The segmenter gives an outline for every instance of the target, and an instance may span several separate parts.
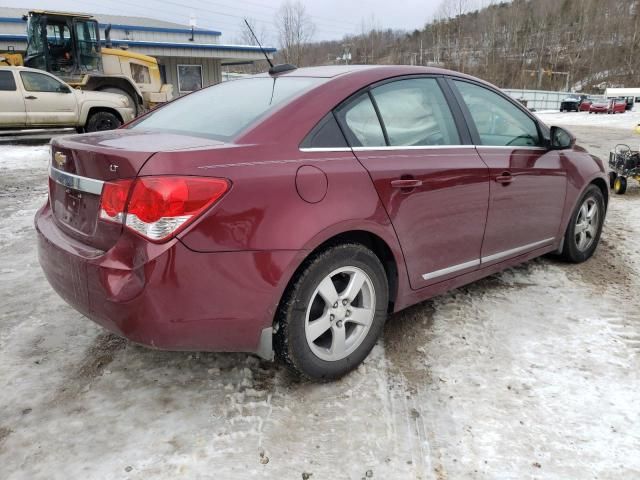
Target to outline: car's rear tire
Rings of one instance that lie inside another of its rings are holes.
[[[613,189],[614,192],[619,195],[622,195],[626,193],[627,185],[627,181],[625,177],[621,176],[616,176],[618,177],[614,180]]]
[[[565,235],[561,258],[569,262],[576,263],[580,263],[585,261],[591,257],[598,245],[601,234],[606,210],[603,193],[596,185],[590,185],[583,194],[574,211],[570,219]]]
[[[339,378],[357,367],[368,355],[381,333],[388,313],[388,283],[384,268],[378,257],[369,249],[359,244],[342,244],[327,249],[309,258],[285,293],[277,313],[274,340],[274,347],[277,357],[297,374],[316,381],[325,381]]]
[[[99,111],[90,115],[90,116],[85,127],[86,132],[91,132],[111,130],[118,128],[122,123],[118,117],[114,114],[110,112],[104,111]]]

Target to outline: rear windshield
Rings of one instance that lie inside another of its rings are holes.
[[[325,80],[321,78],[297,77],[288,77],[274,78],[258,77],[229,81],[198,91],[175,101],[152,113],[131,125],[129,128],[148,131],[158,131],[207,137],[226,142],[236,136],[249,125],[272,110]]]

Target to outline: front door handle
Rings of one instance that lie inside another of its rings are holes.
[[[503,172],[502,174],[497,176],[495,179],[496,182],[500,183],[505,185],[510,183],[513,181],[513,177],[510,172]]]
[[[29,100],[33,100],[37,99],[37,97],[32,95],[28,95],[30,96],[26,96],[25,99]]]
[[[391,181],[391,186],[395,188],[399,188],[406,189],[419,187],[423,184],[422,180],[414,179],[398,179]]]

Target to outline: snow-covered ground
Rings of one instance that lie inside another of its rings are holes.
[[[569,266],[544,257],[411,308],[392,317],[381,340],[363,366],[339,382],[321,385],[298,381],[279,366],[242,354],[181,353],[159,352],[132,345],[101,330],[65,304],[49,287],[37,265],[32,217],[46,197],[47,147],[0,147],[0,479],[109,479],[230,478],[391,479],[640,479],[640,201],[640,190],[634,181],[625,196],[613,197],[601,246],[590,262]],[[584,146],[602,156],[617,142],[632,142],[631,126],[604,129],[600,121],[620,122],[625,115],[589,117],[597,128],[574,123],[582,114],[551,114],[546,123],[568,125]]]
[[[590,114],[587,112],[565,112],[561,113],[557,111],[547,111],[543,112],[534,112],[542,121],[548,125],[583,126],[596,127],[617,128],[631,132],[636,126],[640,125],[640,111],[629,111],[622,114],[608,115],[610,114]],[[640,137],[636,137],[640,140]]]

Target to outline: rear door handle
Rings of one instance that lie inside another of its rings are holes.
[[[37,99],[37,97],[32,95],[28,95],[30,96],[26,96],[25,99],[29,100],[33,100]]]
[[[512,182],[513,181],[513,177],[510,172],[503,172],[502,174],[497,176],[495,179],[496,182],[503,184],[508,184]]]
[[[414,179],[399,179],[391,181],[391,186],[395,188],[414,188],[422,186],[423,183],[422,180]]]

